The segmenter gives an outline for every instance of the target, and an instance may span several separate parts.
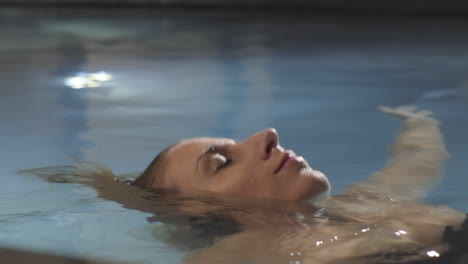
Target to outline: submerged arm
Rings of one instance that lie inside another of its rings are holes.
[[[395,142],[391,147],[390,152],[390,158],[383,169],[373,174],[369,180],[369,182],[388,194],[397,194],[399,198],[408,199],[417,199],[422,197],[433,185],[437,183],[442,174],[444,165],[449,156],[445,146],[443,138],[439,128],[439,122],[429,116],[431,112],[425,111],[415,112],[415,107],[403,107],[395,108],[381,107],[378,109],[386,113],[401,118],[403,122],[402,128]]]

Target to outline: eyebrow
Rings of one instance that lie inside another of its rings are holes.
[[[199,166],[200,160],[206,155],[215,153],[219,152],[219,148],[220,148],[226,145],[231,145],[229,144],[212,144],[202,151],[202,153],[198,156],[196,164],[195,171],[197,171]],[[234,144],[238,144],[239,142],[236,140],[234,140]]]

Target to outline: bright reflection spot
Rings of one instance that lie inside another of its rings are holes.
[[[338,240],[338,236],[335,235],[333,238],[335,239],[333,240]]]
[[[370,230],[369,228],[364,228],[366,229],[362,229],[361,232],[366,232]]]
[[[86,85],[86,79],[85,79],[81,77],[78,76],[74,77],[70,77],[65,80],[65,84],[70,87],[74,89],[80,89],[85,87]]]
[[[112,75],[103,71],[99,71],[101,72],[91,73],[81,72],[76,75],[77,76],[72,76],[65,79],[65,85],[69,87],[74,89],[93,88],[100,87],[104,81],[105,82],[109,81],[112,79]]]
[[[429,257],[438,257],[441,255],[439,253],[433,250],[432,251],[428,251],[427,254]]]
[[[400,231],[397,231],[396,230],[395,235],[400,236],[408,234],[407,233],[407,232],[403,230],[398,230]]]
[[[97,81],[102,82],[110,81],[112,78],[113,77],[109,74],[103,71],[102,71],[95,73],[91,73],[89,74],[90,78]]]
[[[316,246],[319,246],[323,244],[323,241],[316,241]]]
[[[100,85],[100,83],[95,81],[90,81],[87,83],[88,87],[92,88],[99,87]]]

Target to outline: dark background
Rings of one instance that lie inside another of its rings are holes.
[[[464,15],[468,14],[468,2],[460,0],[449,1],[427,0],[415,0],[407,1],[403,0],[387,1],[361,0],[350,1],[344,0],[290,0],[288,1],[280,0],[177,0],[0,0],[0,5],[18,6],[22,5],[33,6],[89,6],[112,7],[149,7],[147,6],[160,7],[191,8],[241,8],[265,10],[274,9],[294,9],[302,11],[338,12],[355,13],[388,13],[438,15]]]

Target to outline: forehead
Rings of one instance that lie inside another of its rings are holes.
[[[217,138],[203,137],[198,138],[194,138],[183,140],[176,145],[171,150],[168,154],[187,154],[196,153],[200,154],[201,152],[205,150],[209,147],[213,145],[231,145],[237,143],[233,139],[225,138]]]

